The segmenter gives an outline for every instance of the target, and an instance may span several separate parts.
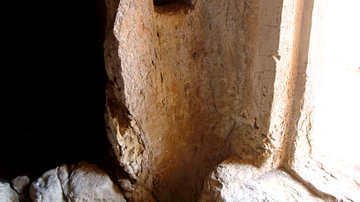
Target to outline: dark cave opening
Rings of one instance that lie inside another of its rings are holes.
[[[85,160],[96,163],[100,161],[107,153],[109,145],[106,135],[104,115],[105,103],[105,89],[107,81],[103,58],[103,44],[105,25],[105,4],[103,0],[76,0],[71,3],[53,2],[44,4],[35,2],[18,2],[13,6],[21,20],[10,18],[4,27],[6,31],[6,50],[5,57],[6,70],[2,74],[3,80],[7,79],[6,83],[2,85],[2,96],[3,100],[2,113],[2,128],[0,146],[0,179],[11,179],[20,175],[27,175],[32,181],[48,170],[65,163],[71,163]]]

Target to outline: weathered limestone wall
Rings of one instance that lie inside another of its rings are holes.
[[[107,0],[108,21],[105,45],[105,61],[109,79],[107,90],[107,109],[108,135],[118,156],[119,162],[130,175],[132,199],[136,201],[151,198],[161,201],[196,201],[202,189],[205,176],[230,154],[236,155],[245,161],[260,166],[274,151],[274,139],[268,134],[273,96],[273,85],[276,67],[279,29],[282,1],[261,2],[257,1],[232,1],[222,0],[218,1],[200,0],[154,8],[151,0],[145,1],[122,0],[118,3]]]
[[[276,0],[266,1],[240,0],[226,1],[194,0],[154,7],[152,0],[144,1],[125,0],[117,1],[107,0],[107,30],[105,42],[105,60],[109,81],[107,88],[107,109],[106,113],[108,136],[120,164],[129,175],[119,180],[129,201],[189,201],[207,201],[219,197],[219,201],[225,201],[229,198],[244,196],[228,194],[237,192],[238,181],[231,181],[231,172],[246,176],[250,183],[242,179],[241,186],[265,183],[263,187],[255,187],[260,199],[271,192],[263,188],[275,181],[282,179],[284,190],[294,190],[286,183],[291,183],[296,187],[301,183],[306,186],[286,195],[284,202],[298,197],[296,191],[303,192],[315,200],[357,200],[358,178],[347,183],[347,175],[337,171],[346,166],[330,167],[322,156],[325,150],[315,150],[313,144],[321,142],[326,138],[318,139],[318,134],[330,134],[323,118],[330,106],[321,104],[329,97],[319,99],[318,95],[323,95],[322,87],[331,84],[331,77],[325,77],[329,71],[324,71],[324,53],[324,15],[327,10],[327,1],[299,0]],[[285,176],[279,169],[284,169],[294,177]],[[253,196],[251,192],[242,192],[247,196]],[[316,182],[311,179],[321,176]]]
[[[360,163],[359,159],[360,151],[357,145],[360,132],[360,125],[355,121],[359,119],[360,109],[359,104],[360,98],[359,94],[354,92],[359,87],[360,81],[359,73],[357,69],[359,64],[358,54],[359,55],[358,47],[360,43],[358,36],[360,30],[351,25],[360,17],[355,8],[357,3],[350,1],[331,1],[304,1],[302,9],[304,14],[302,18],[302,27],[298,43],[301,44],[298,55],[296,84],[293,93],[292,112],[293,116],[288,120],[292,126],[289,130],[287,159],[283,164],[292,174],[300,179],[322,197],[331,201],[360,201],[360,176],[359,171]]]
[[[278,55],[273,56],[276,61],[276,73],[269,131],[269,137],[274,145],[272,153],[260,169],[245,164],[240,160],[229,158],[219,165],[207,177],[201,197],[201,201],[261,201],[265,200],[274,201],[297,201],[296,195],[302,195],[302,200],[319,201],[356,201],[360,200],[359,150],[357,145],[360,132],[360,125],[356,123],[360,113],[359,103],[360,99],[357,89],[360,83],[359,59],[358,58],[360,41],[358,37],[360,29],[353,26],[359,15],[355,8],[359,4],[352,1],[344,2],[335,1],[284,0],[281,13]],[[300,194],[302,188],[291,188],[293,181],[289,179],[283,183],[280,175],[272,175],[279,172],[278,167],[285,170],[303,185],[307,187],[308,193]],[[272,176],[276,182],[276,186],[265,178]],[[274,198],[270,195],[278,192],[282,193]],[[263,182],[266,188],[260,188]],[[312,199],[305,199],[307,194]]]

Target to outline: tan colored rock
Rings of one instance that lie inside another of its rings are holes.
[[[118,180],[130,201],[197,201],[202,191],[205,178],[220,163],[232,155],[241,159],[240,176],[244,175],[244,170],[251,170],[253,182],[258,186],[256,190],[263,190],[265,185],[276,179],[287,181],[301,193],[304,188],[277,169],[281,166],[324,199],[357,199],[356,191],[346,191],[333,183],[311,182],[309,167],[316,165],[315,175],[327,177],[336,172],[327,173],[312,157],[312,141],[315,120],[314,113],[315,93],[321,91],[322,63],[317,58],[323,47],[322,28],[321,24],[322,8],[326,11],[325,0],[316,1],[298,0],[294,1],[218,0],[186,0],[168,4],[165,0],[154,7],[152,0],[144,1],[125,0],[117,1],[107,0],[107,27],[105,41],[105,62],[108,78],[106,109],[107,134],[120,165],[129,175]],[[351,175],[351,188],[357,190],[358,178]],[[331,194],[333,184],[339,191]],[[273,201],[277,195],[268,195]],[[321,134],[326,130],[318,130],[316,134]],[[269,173],[261,178],[259,173]],[[334,180],[342,184],[343,180]],[[283,186],[284,191],[290,187]]]
[[[120,163],[129,174],[134,181],[134,200],[142,200],[143,197],[161,201],[195,201],[199,196],[205,176],[231,152],[250,162],[261,165],[270,153],[271,145],[268,132],[272,95],[272,86],[268,84],[275,78],[275,62],[271,55],[276,54],[278,39],[274,40],[268,39],[269,34],[276,36],[277,30],[271,30],[261,33],[257,30],[261,27],[266,27],[265,22],[258,22],[260,12],[280,14],[281,6],[275,3],[259,3],[259,1],[232,1],[222,0],[216,1],[200,0],[185,4],[175,4],[154,8],[151,1],[143,1],[123,0],[118,4],[108,1],[108,24],[105,45],[105,60],[109,81],[107,89],[107,110],[108,136]],[[258,37],[271,42],[267,47],[254,41]],[[280,23],[275,19],[272,24],[277,27]],[[267,56],[267,61],[260,60]],[[268,65],[264,70],[263,65]],[[268,142],[268,147],[263,145]]]

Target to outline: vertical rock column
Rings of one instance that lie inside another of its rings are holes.
[[[261,164],[265,157],[264,137],[267,138],[272,97],[272,82],[275,70],[274,65],[268,66],[266,71],[261,70],[262,66],[254,69],[254,54],[262,45],[254,42],[257,36],[259,6],[257,1],[195,0],[154,7],[152,0],[145,1],[123,0],[119,2],[107,0],[107,27],[105,43],[105,63],[109,81],[107,88],[107,107],[106,116],[109,139],[118,158],[119,163],[129,175],[129,179],[123,179],[124,188],[128,191],[127,197],[134,201],[152,200],[165,201],[196,201],[202,189],[205,176],[219,163],[232,153],[247,161]],[[270,89],[263,89],[269,84]]]

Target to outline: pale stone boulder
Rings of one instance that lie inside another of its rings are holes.
[[[30,196],[33,201],[38,202],[44,202],[48,201],[59,202],[65,202],[66,200],[65,194],[67,194],[67,184],[69,173],[70,172],[67,165],[63,165],[61,166],[53,169],[46,172],[39,178],[31,184],[30,189]],[[63,185],[65,189],[62,188]]]
[[[303,201],[323,201],[323,200],[310,191],[299,182],[294,179],[287,173],[281,170],[274,170],[266,172],[259,168],[247,164],[243,164],[240,159],[234,157],[230,157],[220,164],[208,177],[205,182],[203,191],[200,197],[199,201],[202,202],[219,201],[226,202],[245,201],[250,202],[265,201],[274,202]]]
[[[112,182],[107,173],[95,165],[84,162],[79,163],[79,164],[67,166],[68,165],[63,165],[54,169],[50,170],[43,174],[44,175],[31,184],[30,191],[31,199],[35,202],[43,202],[82,201],[112,201],[117,202],[126,201],[118,187]]]
[[[3,202],[18,202],[20,201],[20,197],[18,193],[14,190],[13,190],[8,182],[1,182],[0,180],[0,201]]]
[[[14,190],[19,194],[20,201],[25,202],[29,201],[28,189],[30,185],[31,181],[30,181],[29,177],[25,176],[26,175],[21,175],[11,180],[11,185]]]
[[[19,176],[15,178],[11,181],[12,186],[16,192],[20,194],[24,194],[24,192],[26,189],[30,184],[30,179],[26,176]]]
[[[85,163],[81,163],[76,169],[74,169],[69,177],[68,187],[67,187],[69,191],[67,196],[69,201],[111,201],[118,202],[125,201],[122,194],[118,188],[110,179],[106,172],[100,169],[94,165],[90,165]]]

